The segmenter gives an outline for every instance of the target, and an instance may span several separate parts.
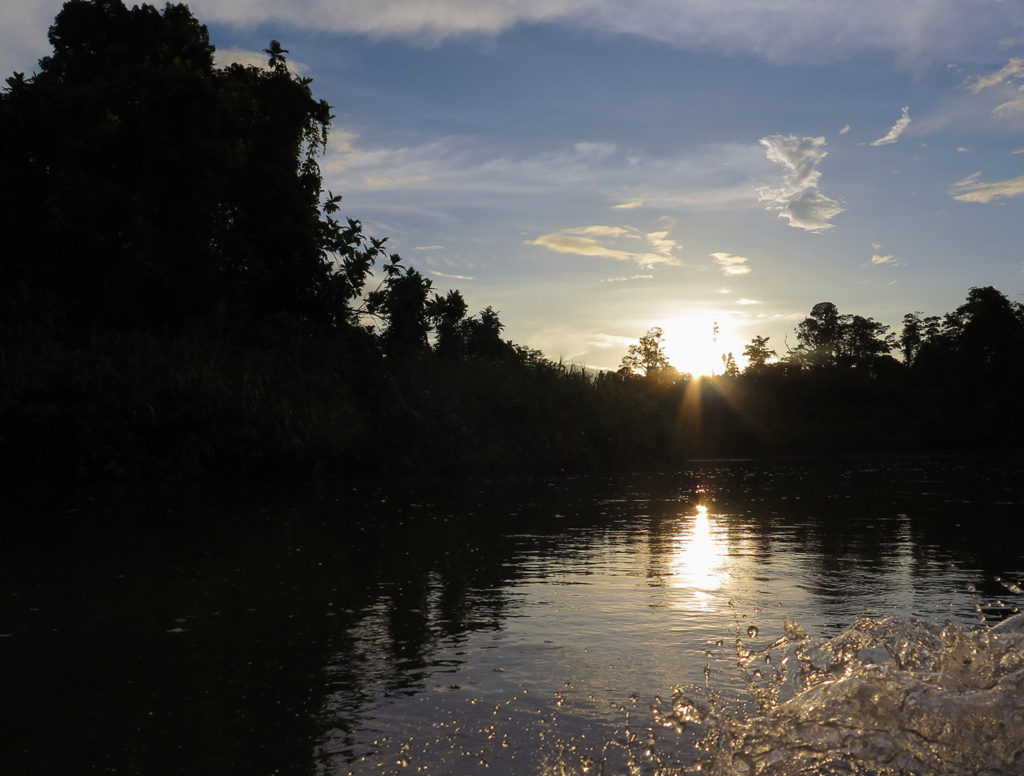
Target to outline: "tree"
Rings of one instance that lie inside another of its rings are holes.
[[[790,358],[803,366],[812,367],[837,364],[842,325],[838,309],[834,303],[822,302],[813,306],[809,317],[804,319],[796,328],[797,347],[791,351]]]
[[[768,347],[769,337],[761,336],[756,336],[744,347],[743,354],[748,360],[748,369],[759,369],[764,367],[769,359],[775,357],[777,354],[775,350]]]
[[[436,293],[427,305],[428,318],[436,333],[435,351],[443,358],[458,360],[464,357],[466,348],[466,334],[465,315],[468,307],[459,290],[450,290],[444,297]]]
[[[466,352],[469,357],[481,359],[502,359],[514,352],[511,344],[501,339],[500,335],[504,327],[499,318],[498,313],[489,305],[477,315],[465,321],[466,339]]]
[[[413,268],[403,268],[398,265],[397,258],[391,265],[386,267],[388,274],[382,286],[367,295],[367,311],[384,322],[385,326],[381,336],[384,352],[391,358],[405,358],[425,350],[427,346],[427,336],[430,329],[427,302],[432,283]]]
[[[734,377],[738,376],[740,372],[733,355],[730,351],[728,354],[723,354],[722,359],[724,367],[723,375],[726,377]]]
[[[796,328],[797,347],[792,349],[789,355],[791,361],[805,367],[813,368],[826,367],[849,367],[871,370],[879,358],[888,354],[896,345],[895,337],[889,333],[889,327],[870,318],[857,315],[840,315],[837,306],[829,302],[815,304],[808,318],[804,319]]]
[[[242,322],[281,313],[322,323],[351,323],[350,303],[359,295],[382,242],[365,239],[358,221],[336,221],[339,197],[323,194],[316,156],[324,147],[331,118],[329,105],[311,95],[310,80],[289,73],[280,43],[270,42],[267,69],[237,65],[216,69],[207,31],[184,5],[125,7],[121,0],[68,0],[48,33],[53,49],[30,79],[15,73],[0,96],[0,163],[5,179],[0,191],[0,230],[7,242],[0,258],[0,315],[56,313],[69,324],[167,329],[223,311]]]
[[[971,287],[964,304],[946,316],[945,326],[957,349],[966,359],[970,368],[993,369],[1001,370],[1017,364],[1024,355],[1024,307],[1011,301],[994,287]]]
[[[889,333],[889,327],[870,318],[857,315],[844,316],[841,328],[840,345],[838,357],[841,365],[870,369],[879,357],[888,355],[895,346],[895,336]]]
[[[641,373],[647,377],[653,377],[671,368],[663,344],[664,335],[661,327],[651,327],[637,344],[630,345],[620,364],[620,372]]]

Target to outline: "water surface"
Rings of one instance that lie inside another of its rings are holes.
[[[881,645],[918,639],[938,656],[953,654],[952,634],[983,633],[1022,606],[1022,470],[1006,460],[829,463],[707,462],[680,472],[627,477],[432,484],[406,490],[373,489],[160,500],[136,493],[79,503],[68,513],[20,511],[4,541],[0,657],[6,689],[4,772],[275,773],[303,774],[692,772],[701,763],[722,773],[803,773],[800,763],[768,765],[733,754],[758,742],[757,723],[796,691],[765,700],[783,652],[860,637],[856,658],[877,674]],[[938,674],[931,674],[870,678],[873,693]],[[706,749],[710,707],[720,750],[730,752],[727,767]],[[826,676],[830,658],[800,664],[794,651],[791,663]],[[1000,671],[1016,665],[1003,655]]]

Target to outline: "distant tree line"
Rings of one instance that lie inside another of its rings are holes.
[[[899,335],[873,318],[841,313],[833,302],[818,303],[794,330],[796,344],[780,356],[769,344],[769,337],[755,336],[742,350],[749,364],[741,374],[730,354],[723,354],[723,374],[709,380],[696,380],[673,369],[665,355],[661,330],[653,327],[623,358],[615,379],[661,386],[666,423],[679,406],[689,406],[695,414],[677,447],[689,455],[835,452],[1020,450],[1024,418],[1016,398],[1024,391],[1024,306],[990,286],[970,288],[964,303],[948,315],[923,317],[919,312],[905,314]]]
[[[1022,309],[993,288],[972,289],[964,306],[940,319],[910,313],[898,338],[883,325],[822,302],[796,329],[797,345],[778,360],[766,337],[755,337],[743,351],[749,363],[742,375],[730,353],[714,381],[694,381],[670,368],[656,328],[627,350],[620,372],[594,375],[502,338],[500,315],[490,306],[472,315],[459,290],[441,291],[354,219],[341,216],[341,196],[324,189],[317,158],[327,144],[331,108],[312,94],[311,80],[291,73],[281,43],[269,43],[266,66],[215,66],[207,31],[184,5],[126,7],[120,0],[69,0],[48,32],[53,50],[31,77],[15,72],[0,93],[0,235],[0,469],[4,476],[248,476],[265,472],[310,474],[540,471],[673,465],[688,456],[1015,445],[1021,426]]]

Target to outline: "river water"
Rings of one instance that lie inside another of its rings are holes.
[[[12,510],[1,554],[0,671],[4,698],[2,773],[479,774],[982,774],[1024,774],[1024,617],[1014,617],[1024,604],[1024,481],[1020,464],[1006,460],[876,462],[701,462],[678,472],[628,476],[424,484],[402,488],[325,488],[296,494],[200,493],[160,499],[138,491]]]

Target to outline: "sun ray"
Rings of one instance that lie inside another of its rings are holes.
[[[657,324],[664,331],[664,349],[671,365],[680,371],[696,376],[709,376],[722,373],[724,368],[723,355],[732,352],[737,359],[742,349],[742,345],[730,321],[728,313],[723,312],[705,311],[662,320]]]

